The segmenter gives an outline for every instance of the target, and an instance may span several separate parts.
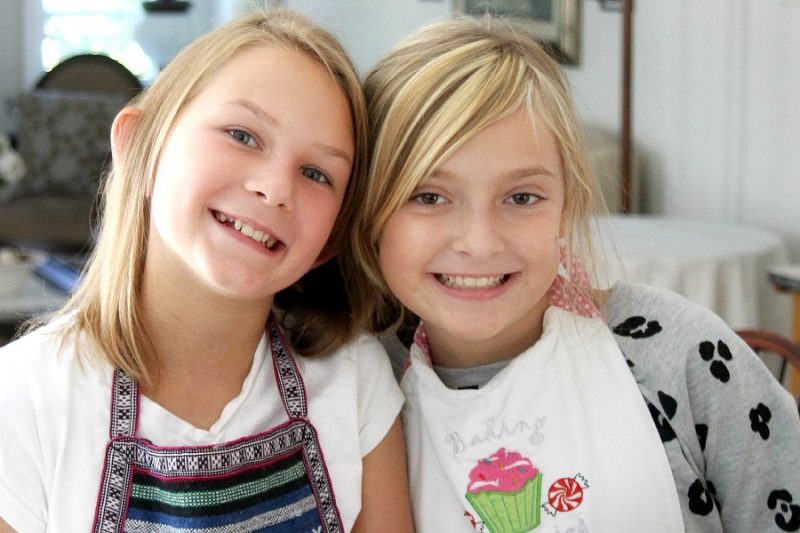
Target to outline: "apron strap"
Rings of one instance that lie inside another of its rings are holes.
[[[283,404],[290,418],[305,418],[307,414],[307,407],[304,384],[288,344],[273,314],[270,314],[267,326],[273,363],[274,372]]]
[[[137,383],[120,369],[115,369],[113,378],[111,402],[110,431],[110,438],[112,439],[123,436],[135,436],[137,430],[139,406],[139,393]]]

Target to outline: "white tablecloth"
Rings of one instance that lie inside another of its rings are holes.
[[[608,262],[606,284],[621,279],[670,289],[715,312],[733,328],[760,327],[774,330],[789,335],[791,309],[788,295],[777,293],[768,281],[767,270],[768,266],[788,262],[786,245],[780,236],[769,231],[738,225],[687,220],[678,218],[625,215],[612,215],[598,219],[597,244]]]

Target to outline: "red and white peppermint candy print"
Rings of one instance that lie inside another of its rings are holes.
[[[583,501],[584,491],[580,484],[573,478],[566,477],[556,480],[550,487],[548,493],[548,500],[551,506],[558,512],[566,512],[571,511],[578,507]]]

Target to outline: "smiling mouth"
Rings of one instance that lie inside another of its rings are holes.
[[[284,246],[282,242],[272,236],[254,228],[246,223],[226,215],[218,211],[212,211],[213,216],[218,222],[239,232],[254,241],[259,243],[267,249],[273,251],[277,250]]]
[[[434,276],[439,282],[449,288],[460,289],[488,289],[497,287],[505,283],[511,277],[507,274],[492,276],[474,276],[451,275],[438,273]]]

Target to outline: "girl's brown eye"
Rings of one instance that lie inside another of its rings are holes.
[[[535,203],[542,198],[532,193],[515,193],[507,198],[506,202],[516,205],[531,205]]]
[[[437,204],[442,203],[443,199],[438,193],[423,192],[423,193],[418,194],[411,199],[417,202],[428,205],[433,205]]]

